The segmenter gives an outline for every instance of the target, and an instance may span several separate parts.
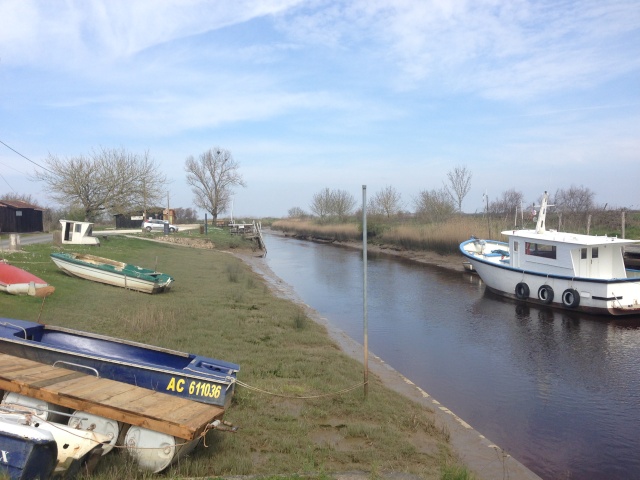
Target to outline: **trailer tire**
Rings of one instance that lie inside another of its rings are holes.
[[[542,285],[538,290],[538,298],[542,303],[546,304],[550,304],[553,300],[554,296],[554,292],[552,288],[548,285]]]
[[[530,290],[527,284],[523,282],[521,282],[516,285],[515,290],[515,294],[517,298],[522,300],[528,298],[530,294]]]
[[[576,308],[580,303],[580,296],[578,291],[574,289],[570,288],[564,291],[562,295],[562,301],[565,306],[571,308]]]

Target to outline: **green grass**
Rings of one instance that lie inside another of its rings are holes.
[[[450,452],[447,435],[435,427],[433,412],[384,387],[375,376],[370,376],[369,398],[363,399],[361,364],[345,355],[329,337],[323,327],[308,319],[301,306],[272,295],[265,281],[234,256],[216,250],[196,249],[121,237],[110,237],[99,247],[59,247],[51,245],[24,246],[25,253],[3,253],[12,264],[31,271],[56,287],[55,293],[43,301],[32,297],[0,295],[0,311],[3,317],[24,319],[100,333],[226,360],[241,364],[239,379],[252,388],[239,387],[225,418],[240,427],[238,433],[209,432],[206,441],[207,448],[200,446],[185,460],[170,467],[166,475],[171,478],[243,475],[308,475],[312,478],[331,478],[331,473],[358,470],[369,472],[372,478],[384,471],[412,473],[426,479],[439,479],[455,460]],[[48,259],[51,252],[61,250],[86,252],[170,273],[176,280],[171,292],[149,295],[66,276]],[[157,478],[150,474],[137,471],[125,454],[111,454],[99,464],[92,478]],[[331,394],[353,386],[358,387],[343,394]]]

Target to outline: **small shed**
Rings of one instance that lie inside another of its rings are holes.
[[[0,200],[0,232],[5,233],[21,233],[40,232],[44,231],[43,224],[43,209],[37,206],[18,200]]]
[[[96,237],[92,236],[93,223],[89,222],[85,222],[68,220],[60,220],[62,227],[62,233],[61,240],[63,244],[77,244],[100,245],[100,240]]]

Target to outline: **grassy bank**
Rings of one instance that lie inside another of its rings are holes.
[[[25,253],[4,254],[12,264],[28,270],[53,284],[57,291],[44,301],[31,297],[0,296],[0,313],[5,317],[37,321],[110,335],[227,360],[242,365],[238,379],[253,388],[239,387],[225,418],[241,428],[237,434],[210,432],[206,439],[207,448],[199,447],[189,458],[170,468],[166,474],[169,478],[244,475],[310,475],[330,479],[333,472],[363,470],[373,479],[387,471],[412,473],[426,479],[451,478],[468,478],[464,468],[460,472],[450,452],[447,434],[435,428],[433,413],[388,389],[374,377],[370,378],[369,397],[363,400],[362,365],[341,352],[324,328],[307,318],[300,306],[272,295],[264,280],[252,273],[246,265],[228,253],[207,249],[196,249],[121,237],[110,237],[100,248],[76,247],[63,250],[82,251],[158,269],[175,277],[175,285],[169,293],[151,296],[70,277],[61,273],[49,259],[49,254],[62,248],[50,245],[25,246]],[[100,463],[92,478],[158,478],[136,470],[125,454],[110,454]]]

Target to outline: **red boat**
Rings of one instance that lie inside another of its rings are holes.
[[[4,291],[10,294],[19,295],[29,295],[42,298],[54,293],[55,288],[40,278],[24,270],[6,263],[0,260],[0,291]]]

